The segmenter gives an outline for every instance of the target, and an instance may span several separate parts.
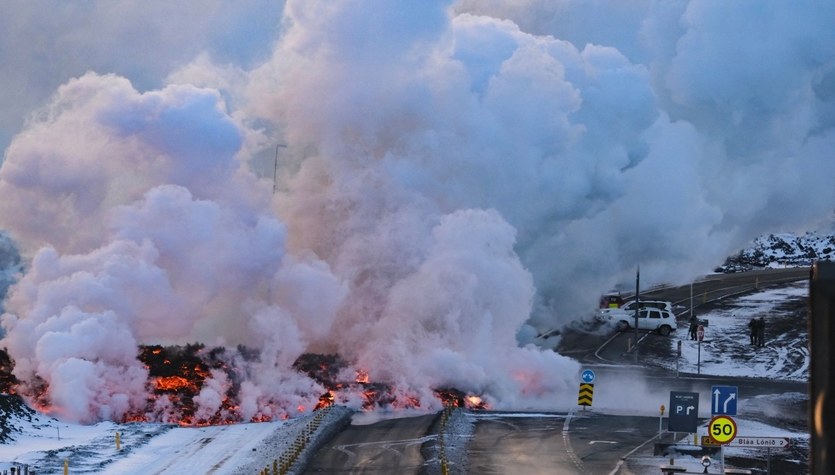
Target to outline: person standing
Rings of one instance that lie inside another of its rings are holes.
[[[690,319],[689,336],[690,340],[695,340],[697,339],[698,319],[695,314],[693,315],[692,315]]]
[[[758,321],[757,330],[757,338],[758,346],[762,347],[764,346],[764,342],[765,326],[764,317],[761,316]]]
[[[750,337],[750,345],[757,345],[757,333],[758,323],[755,317],[751,319],[748,325],[749,329]]]

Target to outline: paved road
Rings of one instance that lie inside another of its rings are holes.
[[[428,435],[431,425],[438,415],[430,414],[422,416],[383,420],[373,424],[359,425],[350,425],[317,452],[304,473],[313,474],[417,474],[424,462],[420,451],[421,445],[434,435]]]
[[[470,462],[469,473],[489,475],[522,474],[609,474],[633,448],[646,443],[658,433],[658,417],[614,416],[579,411],[568,414],[532,414],[528,416],[521,414],[488,413],[479,415],[474,436],[469,445],[468,456]]]

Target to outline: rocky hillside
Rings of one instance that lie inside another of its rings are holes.
[[[727,258],[724,264],[716,268],[716,272],[736,272],[765,267],[784,266],[806,266],[817,260],[828,260],[835,259],[835,235],[813,232],[800,236],[786,233],[764,235],[756,239],[751,246],[734,255]]]

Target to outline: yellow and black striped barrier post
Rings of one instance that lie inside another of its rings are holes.
[[[580,385],[578,397],[578,405],[583,406],[584,411],[586,406],[592,406],[594,384],[590,383],[581,383]]]

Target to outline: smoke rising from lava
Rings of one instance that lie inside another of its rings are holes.
[[[323,388],[291,367],[300,354],[337,352],[359,369],[432,407],[434,388],[448,386],[485,396],[494,407],[533,406],[575,397],[577,364],[556,354],[519,346],[516,338],[578,318],[594,306],[600,291],[631,280],[639,263],[644,283],[681,283],[710,270],[724,256],[764,230],[811,225],[831,213],[835,111],[835,61],[832,5],[809,1],[787,5],[752,2],[641,2],[627,15],[603,2],[306,0],[285,2],[278,36],[235,62],[232,48],[196,47],[192,63],[160,53],[175,70],[137,57],[141,79],[104,70],[80,75],[77,64],[67,65],[65,82],[10,141],[0,173],[0,223],[33,259],[6,301],[3,344],[16,361],[16,376],[26,384],[48,383],[51,400],[67,418],[85,421],[118,417],[144,404],[146,368],[136,360],[137,344],[200,342],[259,348],[240,395],[246,417],[272,417],[317,399]],[[207,412],[217,407],[227,382],[217,373],[197,400]],[[277,179],[273,184],[272,160],[279,143]],[[105,16],[106,7],[93,4],[88,14]],[[111,64],[99,57],[82,68]],[[193,27],[205,36],[205,21]]]

